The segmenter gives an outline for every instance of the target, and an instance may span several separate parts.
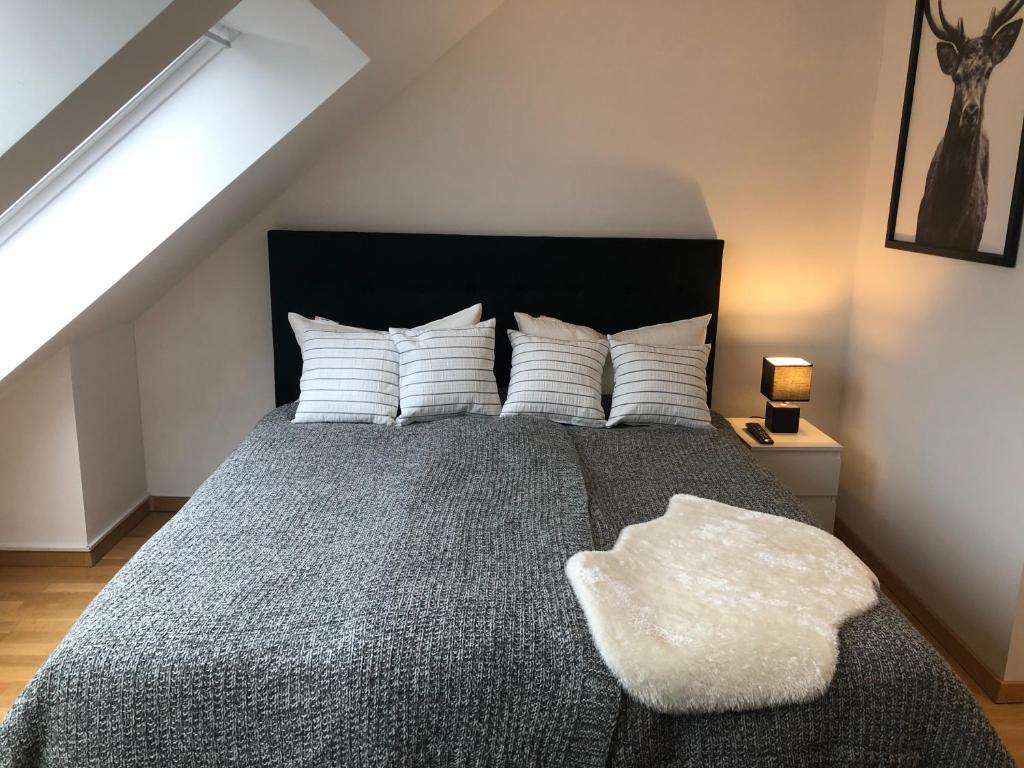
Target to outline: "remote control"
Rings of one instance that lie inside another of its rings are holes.
[[[756,422],[750,422],[745,425],[747,431],[752,435],[757,442],[763,445],[773,445],[774,441],[765,428],[760,424]]]

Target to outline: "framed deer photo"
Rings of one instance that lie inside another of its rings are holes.
[[[1024,0],[917,0],[909,70],[885,246],[1009,267],[1015,266],[1024,212],[1024,40],[1018,40],[1024,20]]]

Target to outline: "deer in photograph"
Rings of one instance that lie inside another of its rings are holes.
[[[1012,20],[1024,7],[1024,0],[1011,0],[1000,10],[993,10],[987,28],[981,36],[968,38],[962,17],[955,26],[948,21],[943,9],[942,0],[938,2],[938,24],[932,12],[932,0],[925,0],[924,14],[930,28],[938,39],[937,52],[940,69],[954,81],[954,91],[945,132],[931,162],[919,210],[916,239],[918,243],[951,249],[977,251],[981,242],[988,211],[989,140],[983,128],[986,91],[993,69],[1011,53],[1024,19]]]

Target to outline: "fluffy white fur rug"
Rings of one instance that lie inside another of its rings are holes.
[[[750,709],[807,701],[823,694],[832,680],[838,656],[838,629],[843,622],[877,604],[877,580],[868,568],[832,535],[808,525],[691,496],[674,496],[663,518],[623,529],[613,551],[576,553],[565,568],[603,659],[630,695],[657,710],[672,713],[703,713]]]

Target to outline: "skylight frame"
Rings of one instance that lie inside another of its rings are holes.
[[[220,23],[194,42],[57,164],[0,215],[0,247],[81,176],[180,88],[228,47],[240,33]]]

